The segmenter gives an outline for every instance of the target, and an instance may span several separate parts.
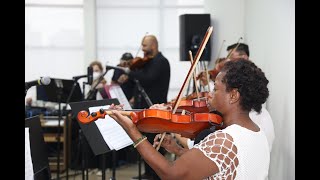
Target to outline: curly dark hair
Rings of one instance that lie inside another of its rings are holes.
[[[253,108],[256,112],[260,113],[263,103],[265,103],[269,95],[269,91],[267,86],[269,82],[265,75],[263,71],[252,62],[244,59],[242,59],[235,61],[229,61],[225,63],[223,68],[222,68],[221,72],[226,72],[225,76],[222,78],[222,82],[225,83],[227,92],[229,92],[236,87],[241,96],[240,99],[240,104],[243,110],[251,111]]]

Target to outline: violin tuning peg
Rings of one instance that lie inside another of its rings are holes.
[[[101,114],[104,113],[104,109],[100,108],[102,109],[99,110]]]
[[[96,112],[92,112],[91,115],[93,117],[97,116],[97,113]]]

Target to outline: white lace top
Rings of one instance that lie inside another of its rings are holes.
[[[267,139],[263,131],[255,132],[234,124],[222,130],[215,131],[194,146],[194,148],[199,149],[204,155],[210,159],[216,164],[220,171],[207,178],[207,180],[216,179],[223,180],[227,179],[246,180],[263,180],[267,178],[270,158],[270,154]]]

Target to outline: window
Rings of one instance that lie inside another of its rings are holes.
[[[82,0],[53,0],[49,1],[39,0],[26,0],[25,3],[25,81],[28,81],[38,79],[42,76],[49,76],[53,78],[64,78],[69,79],[76,75],[82,74],[84,65],[83,54],[84,36]]]

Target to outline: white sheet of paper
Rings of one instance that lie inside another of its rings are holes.
[[[107,114],[104,119],[100,118],[97,120],[95,122],[97,126],[105,141],[111,150],[116,149],[114,150],[119,150],[132,144],[133,144],[133,142],[122,127],[113,119],[109,116]],[[102,106],[90,107],[89,110],[90,113],[100,111],[98,110],[102,108],[104,109],[108,109],[110,105],[105,105],[107,106]]]
[[[32,160],[31,156],[30,143],[29,132],[29,128],[25,128],[25,180],[32,180],[34,179],[33,175],[34,176]]]
[[[124,104],[124,107],[122,107],[126,110],[132,110],[132,109],[129,102],[120,86],[118,85],[112,85],[111,87],[110,85],[109,93],[112,99],[113,98],[117,98],[119,100],[120,104]]]

